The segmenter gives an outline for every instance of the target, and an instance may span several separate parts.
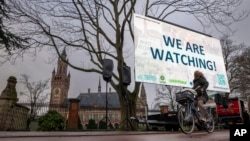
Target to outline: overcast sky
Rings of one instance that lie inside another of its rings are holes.
[[[28,74],[33,81],[37,81],[46,79],[51,78],[51,74],[53,70],[56,66],[57,62],[56,60],[51,63],[47,63],[49,62],[48,58],[52,57],[46,51],[42,51],[35,57],[37,58],[24,57],[23,60],[17,60],[15,64],[12,64],[8,62],[0,67],[0,92],[6,87],[8,77],[12,75],[12,76],[16,76],[19,81],[21,74]],[[75,97],[79,95],[79,93],[88,91],[90,87],[92,92],[97,92],[97,88],[100,78],[101,80],[102,91],[106,93],[106,82],[102,80],[102,76],[93,73],[89,74],[90,73],[80,72],[69,68],[71,75],[71,83],[69,93],[69,97]],[[233,29],[237,29],[237,31],[232,38],[235,42],[240,43],[244,43],[250,46],[250,15],[248,18],[240,22],[233,25]],[[189,19],[190,17],[177,18],[175,17],[169,17],[170,22],[196,30],[201,32],[202,28],[199,26],[196,25],[198,24]],[[155,84],[145,84],[147,94],[148,98],[148,103],[150,107],[155,94]],[[250,0],[245,0],[241,8],[249,9],[250,5]],[[216,38],[219,38],[221,35],[211,30],[211,35]],[[17,82],[17,90],[19,94],[22,88],[21,84]]]

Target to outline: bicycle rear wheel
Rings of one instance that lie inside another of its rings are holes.
[[[215,126],[215,122],[213,117],[210,112],[207,118],[207,121],[204,123],[205,129],[208,133],[212,133],[214,130]]]
[[[187,106],[181,106],[178,111],[177,115],[178,117],[178,121],[180,128],[181,129],[183,133],[188,134],[192,133],[194,131],[195,125],[195,118],[193,114],[190,110],[186,109],[189,107]]]

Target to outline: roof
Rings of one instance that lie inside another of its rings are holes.
[[[80,93],[78,97],[76,98],[80,99],[79,107],[92,107],[105,108],[106,106],[106,92],[98,92],[94,93]],[[110,108],[120,108],[120,104],[118,94],[115,92],[109,92],[108,94],[107,92],[107,96],[108,106]]]

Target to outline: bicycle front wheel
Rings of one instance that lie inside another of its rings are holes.
[[[188,106],[181,106],[178,111],[177,115],[178,117],[178,121],[180,128],[181,129],[183,133],[188,134],[192,133],[194,131],[195,125],[195,118],[193,113],[189,110],[188,111]]]

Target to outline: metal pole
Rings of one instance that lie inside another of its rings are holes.
[[[107,92],[108,82],[106,80],[106,129],[108,129],[108,103]]]

